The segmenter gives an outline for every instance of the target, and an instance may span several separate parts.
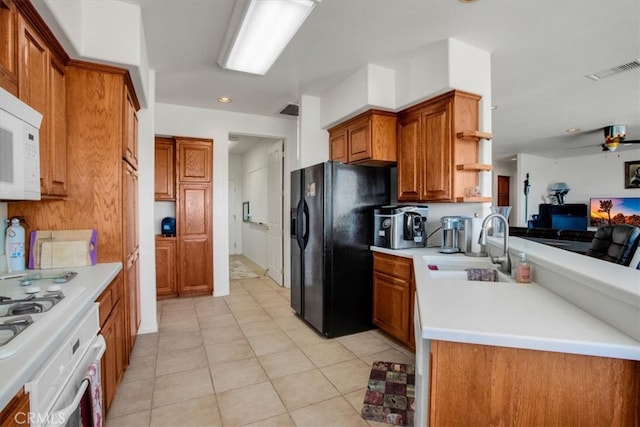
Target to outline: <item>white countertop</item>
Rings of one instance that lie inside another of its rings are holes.
[[[478,258],[438,253],[438,248],[391,250],[372,246],[371,250],[413,259],[416,282],[416,296],[420,313],[423,338],[460,342],[618,358],[640,360],[640,342],[537,283],[526,284],[482,282],[448,279],[432,280],[427,270],[427,263],[434,264],[455,261],[474,263],[481,262]],[[610,280],[614,284],[607,292],[623,297],[628,301],[640,301],[640,272],[595,259],[512,237],[510,247],[512,252],[526,252],[529,259],[561,271],[558,276],[575,274],[592,274],[592,285]]]
[[[88,267],[77,267],[64,269],[78,272],[77,276],[67,283],[61,285],[63,293],[67,288],[84,288],[73,304],[61,308],[54,306],[46,315],[47,328],[38,328],[37,332],[17,353],[0,360],[0,408],[4,408],[25,383],[29,381],[47,358],[56,350],[56,346],[73,327],[82,316],[91,306],[122,268],[122,263],[106,263]],[[9,289],[18,286],[18,279],[0,280],[0,296],[3,289]],[[33,270],[28,273],[42,272],[48,274],[63,270]]]

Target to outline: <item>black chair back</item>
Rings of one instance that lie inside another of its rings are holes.
[[[590,248],[587,252],[587,255],[593,257],[616,263],[628,267],[640,241],[640,227],[627,224],[615,224],[601,227],[596,231]]]

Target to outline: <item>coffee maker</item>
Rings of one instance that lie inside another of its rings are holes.
[[[472,243],[471,239],[472,233],[472,218],[463,216],[445,216],[441,218],[442,242],[439,252],[448,254],[459,253],[470,253],[472,249]]]
[[[374,210],[374,245],[377,246],[392,249],[401,249],[408,248],[425,247],[427,238],[426,234],[428,206],[383,206]]]

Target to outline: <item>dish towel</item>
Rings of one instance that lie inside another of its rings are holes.
[[[82,423],[84,427],[102,427],[102,414],[101,401],[102,403],[100,376],[98,362],[93,362],[88,368],[84,378],[89,383],[81,402]]]

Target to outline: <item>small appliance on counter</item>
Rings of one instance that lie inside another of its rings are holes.
[[[377,246],[392,249],[399,249],[425,247],[427,238],[426,232],[428,207],[424,205],[416,206],[400,206],[390,205],[374,209],[374,245]]]
[[[162,236],[167,237],[175,237],[176,235],[176,222],[174,217],[166,217],[162,219],[161,226],[161,230]]]
[[[442,242],[439,252],[447,254],[463,253],[468,256],[482,257],[488,255],[482,249],[478,242],[479,232],[480,232],[482,219],[477,216],[474,218],[463,216],[445,216],[441,218]]]

